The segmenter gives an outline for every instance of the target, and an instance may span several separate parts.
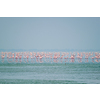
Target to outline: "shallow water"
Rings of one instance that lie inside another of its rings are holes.
[[[15,63],[0,63],[0,84],[100,84],[100,64],[98,63],[67,63],[66,65],[62,63],[57,63],[59,64],[53,63],[34,63],[36,64],[20,63],[22,64],[18,63],[14,64]]]

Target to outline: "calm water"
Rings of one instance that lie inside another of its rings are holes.
[[[44,63],[40,64],[40,63],[33,64],[29,64],[21,63],[23,64],[17,63],[18,64],[10,63],[0,63],[0,84],[100,84],[100,63],[69,63],[65,65],[66,64],[57,63],[59,64],[49,63]]]

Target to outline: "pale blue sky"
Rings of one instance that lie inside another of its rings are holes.
[[[95,18],[89,17],[85,18],[85,17],[63,17],[37,17],[39,18],[31,17],[26,18],[24,17],[13,17],[9,18],[5,17],[6,18],[0,18],[0,49],[39,49],[79,49],[83,50],[88,49],[100,50],[100,18],[96,17]]]

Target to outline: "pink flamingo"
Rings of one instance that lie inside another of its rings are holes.
[[[18,53],[16,53],[15,60],[15,62],[18,62]]]
[[[80,55],[77,51],[77,57],[79,63],[80,61]]]
[[[94,58],[96,57],[91,57],[93,64],[94,62]]]
[[[98,59],[99,61],[99,56],[97,55],[95,56],[96,60],[94,61],[99,62]]]
[[[52,61],[53,53],[50,53],[50,61],[52,64]]]
[[[55,54],[53,58],[55,60],[53,60],[56,64],[57,62],[57,56]]]
[[[65,59],[65,63],[68,62],[68,54],[66,52],[64,59]]]
[[[99,62],[98,59],[99,61],[99,56],[97,52],[95,52],[95,56],[96,60],[94,61]]]
[[[12,61],[12,55],[11,54],[13,53],[9,52],[8,51],[7,60],[10,64]]]
[[[89,53],[85,53],[85,62],[88,62],[89,55],[87,54]]]
[[[40,62],[40,63],[44,62],[42,60],[43,56],[41,55],[39,56]]]
[[[29,59],[29,54],[26,55],[27,61],[28,62],[29,62],[28,57]]]
[[[12,60],[14,63],[14,57],[15,57],[14,53],[12,53]]]
[[[31,53],[30,54],[32,64],[34,61],[35,56],[32,54],[35,52]]]
[[[2,64],[4,61],[5,55],[6,54],[2,52],[1,59],[2,57]]]
[[[19,58],[19,62],[21,63],[22,62],[21,57],[22,59],[22,55],[20,53]]]
[[[98,56],[99,56],[98,59],[99,57],[99,62],[100,62],[100,52]]]
[[[80,54],[78,52],[77,55],[78,62],[80,62]]]
[[[72,56],[69,58],[71,58],[71,62],[74,62],[75,61],[74,57],[75,59],[74,55],[70,55]]]
[[[38,55],[34,56],[36,57],[36,62],[39,62],[38,58],[40,57]]]
[[[82,62],[82,56],[80,56],[80,61],[78,62]]]
[[[62,64],[63,61],[63,56],[65,55],[61,55],[60,60]]]
[[[82,62],[83,54],[83,53],[78,54],[80,53],[78,53],[77,59],[78,57],[78,62]]]

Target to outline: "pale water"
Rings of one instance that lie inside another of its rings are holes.
[[[34,63],[36,64],[28,63],[0,63],[0,84],[100,84],[100,63],[65,63],[67,64],[61,63],[57,63],[59,64],[53,63]]]

